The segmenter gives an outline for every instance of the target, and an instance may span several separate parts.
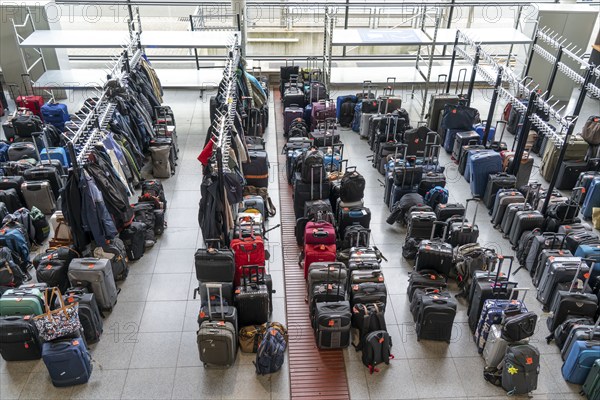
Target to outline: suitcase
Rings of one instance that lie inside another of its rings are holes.
[[[485,195],[486,186],[488,182],[490,175],[502,172],[502,161],[501,156],[492,150],[491,152],[483,152],[472,155],[467,162],[471,164],[470,171],[470,180],[471,193],[475,196],[481,197]]]
[[[70,116],[68,112],[67,105],[50,101],[41,106],[41,114],[45,123],[50,124],[54,126],[62,132],[64,129],[64,123],[70,120]]]
[[[564,236],[551,233],[542,233],[539,235],[532,239],[531,245],[525,259],[525,268],[529,271],[532,277],[535,275],[542,251],[548,249],[554,249],[561,250],[564,244]]]
[[[466,201],[465,215],[463,214],[461,222],[451,222],[448,226],[448,237],[447,242],[453,247],[458,247],[465,244],[474,243],[478,242],[479,232],[479,227],[475,224],[479,203],[479,199],[470,199]],[[468,224],[466,217],[466,213],[469,203],[474,201],[476,204],[472,222]]]
[[[9,189],[5,190],[0,190],[0,202],[4,204],[6,209],[10,213],[12,213],[23,207],[24,207],[23,200],[22,202],[21,197],[18,192],[14,189]]]
[[[492,209],[495,204],[495,199],[497,194],[500,189],[512,189],[516,190],[516,177],[505,173],[500,173],[496,174],[489,175],[489,180],[486,186],[485,194],[483,199],[484,203],[488,209]]]
[[[562,260],[559,258],[551,259],[550,257],[548,265],[543,276],[539,283],[538,289],[537,298],[543,305],[544,310],[548,309],[560,283],[569,283],[574,280],[577,279],[585,280],[585,274],[589,274],[589,267],[586,265],[581,265],[581,261],[572,261]]]
[[[94,293],[87,293],[87,291],[81,288],[71,288],[63,291],[63,298],[66,305],[77,303],[79,304],[78,308],[79,318],[82,326],[85,339],[87,344],[93,344],[98,342],[103,332],[103,317],[100,311]]]
[[[21,203],[25,203],[25,199],[22,192],[21,188],[24,182],[24,178],[21,176],[3,176],[0,180],[0,190],[7,190],[14,189],[19,197]]]
[[[315,287],[321,284],[335,283],[342,287],[348,286],[348,272],[345,265],[340,262],[313,262],[310,267],[308,273],[307,285],[308,295],[311,296]],[[313,304],[310,300],[308,304]]]
[[[44,343],[42,349],[42,357],[54,386],[59,387],[65,387],[87,383],[91,376],[92,370],[91,358],[83,338],[75,338]]]
[[[408,216],[408,222],[406,238],[410,238],[421,239],[421,240],[430,238],[431,234],[435,227],[435,223],[436,219],[435,213],[430,211],[419,211],[413,212]]]
[[[244,172],[244,177],[248,185],[259,187],[268,187],[269,177],[269,164],[267,152],[259,150],[248,151],[249,158],[248,162],[241,164]]]
[[[463,151],[463,146],[470,145],[476,145],[480,144],[481,139],[479,135],[474,131],[466,131],[464,132],[457,132],[455,135],[455,140],[453,145],[452,154],[452,158],[457,162],[459,161]]]
[[[519,204],[525,202],[525,199],[521,193],[515,190],[510,190],[500,189],[495,197],[493,209],[491,211],[491,221],[494,227],[498,228],[501,224],[504,218],[504,215],[509,205],[515,203]]]
[[[583,385],[595,361],[599,359],[600,349],[600,341],[594,341],[578,340],[573,343],[562,367],[562,374],[564,379],[568,382],[575,384]]]
[[[594,362],[594,363],[582,387],[582,391],[584,395],[586,395],[588,399],[600,399],[600,358]]]
[[[351,339],[351,323],[352,315],[350,305],[348,301],[343,301],[339,302],[324,302],[316,304],[314,321],[316,341],[318,349],[334,349],[345,348],[349,346]]]
[[[416,290],[419,289],[432,288],[441,291],[447,287],[447,278],[434,270],[420,270],[422,271],[413,272],[409,273],[409,283],[407,291],[409,302],[412,302],[413,297]]]
[[[439,172],[430,172],[425,173],[422,177],[418,187],[417,193],[423,196],[425,196],[427,192],[437,186],[442,187],[446,187],[446,178],[444,174]]]
[[[588,162],[584,161],[564,161],[559,168],[559,173],[558,178],[556,182],[555,188],[559,190],[572,190],[575,186],[575,184],[580,174],[585,172],[588,168]]]
[[[28,208],[36,207],[43,213],[46,215],[51,215],[56,211],[57,207],[55,198],[49,181],[29,181],[22,184],[21,189]]]
[[[357,304],[380,303],[387,304],[387,289],[384,282],[363,282],[361,283],[353,283],[350,288],[350,303],[352,307],[356,306]]]
[[[479,353],[481,354],[485,348],[491,325],[503,323],[511,316],[516,315],[522,315],[528,312],[522,300],[488,299],[484,302],[473,337]],[[504,339],[510,341],[509,338],[502,334]],[[533,334],[533,329],[527,332]],[[502,325],[502,332],[504,332],[504,325]],[[533,328],[536,328],[534,322]],[[525,327],[530,329],[530,326]],[[516,291],[518,289],[512,289]]]
[[[336,238],[335,229],[333,225],[329,222],[321,221],[315,222],[311,221],[306,224],[304,235],[304,244],[320,244],[331,245],[336,243]]]
[[[21,361],[36,360],[41,358],[42,345],[39,337],[39,333],[37,328],[33,321],[33,315],[27,315],[23,316],[10,316],[0,317],[0,355],[6,361]]]
[[[580,245],[575,252],[575,256],[581,257],[590,260],[594,261],[590,275],[589,283],[591,288],[598,288],[600,283],[600,245]]]
[[[317,262],[336,262],[336,245],[314,244],[306,244],[303,251],[304,257],[304,278],[307,279],[308,277],[308,272],[312,263]]]
[[[317,128],[318,124],[323,123],[330,119],[334,121],[336,120],[336,105],[333,101],[325,100],[320,100],[317,102],[313,103],[312,107],[311,116],[311,130],[315,130]],[[331,125],[335,127],[335,122]]]
[[[38,282],[45,283],[50,287],[58,287],[60,291],[64,293],[70,285],[68,277],[68,270],[69,262],[64,260],[56,259],[51,259],[42,261],[36,269],[36,277]]]
[[[517,212],[527,211],[532,212],[534,208],[530,204],[524,203],[510,203],[506,208],[501,224],[501,230],[504,234],[505,237],[509,237],[515,216]]]
[[[590,185],[594,179],[600,177],[600,172],[596,171],[589,171],[585,172],[582,172],[579,176],[575,184],[575,187],[584,187],[584,193],[589,193]],[[583,196],[580,200],[580,205],[583,205],[584,201],[587,196]]]
[[[8,152],[8,157],[9,161],[18,161],[24,159],[31,159],[39,161],[39,157],[37,152],[33,143],[29,142],[15,142],[10,145]]]
[[[210,290],[206,285],[213,285],[217,284],[221,285],[221,289],[219,292],[219,296],[222,296],[222,301],[224,306],[234,306],[234,287],[232,282],[218,282],[214,281],[210,282],[199,282],[199,286],[194,290],[194,299],[198,295],[200,296],[201,304],[206,306],[210,300],[214,305],[220,305],[220,298],[214,294],[210,296]]]
[[[345,232],[346,228],[350,226],[359,225],[367,229],[370,227],[371,213],[370,209],[365,207],[344,207],[340,206],[338,209],[338,216],[337,220],[338,226],[338,233],[339,237],[344,237]]]
[[[333,146],[340,143],[340,135],[335,126],[333,120],[327,120],[327,122],[319,122],[319,125],[313,131],[308,134],[309,138],[313,140],[314,146],[321,148],[325,148]],[[326,165],[325,160],[324,161],[324,165]]]
[[[42,314],[44,311],[44,300],[43,293],[37,288],[31,287],[33,288],[19,288],[6,290],[0,298],[0,316],[15,316],[38,315]]]
[[[518,244],[522,234],[527,230],[531,230],[542,225],[544,222],[544,217],[537,209],[532,211],[517,211],[514,218],[509,235],[509,240],[512,245],[514,250]]]
[[[509,281],[511,274],[514,257],[510,256],[498,256],[499,263],[496,272],[492,275],[489,271],[482,274],[480,278],[474,278],[471,287],[470,301],[467,313],[469,326],[474,333],[478,324],[485,301],[489,299],[507,300],[512,299],[516,299],[513,289],[517,288],[517,283]],[[507,274],[502,274],[502,266],[507,258],[510,262]]]
[[[52,165],[46,164],[44,165],[40,165],[24,171],[23,176],[26,181],[48,181],[55,199],[58,199],[60,196],[60,191],[63,186],[63,181],[61,175],[56,167]]]
[[[573,262],[579,262],[581,259],[574,257],[572,253],[568,250],[544,249],[540,254],[538,258],[537,267],[534,274],[532,279],[532,283],[537,287],[539,286],[542,279],[548,273],[549,263],[554,261]]]
[[[446,233],[446,223],[439,221],[435,221],[432,227],[430,239],[421,241],[417,254],[415,262],[415,271],[430,270],[434,270],[447,277],[453,267],[453,257],[454,255],[452,246],[444,241]],[[441,238],[434,239],[437,226],[443,226],[444,228]]]
[[[220,293],[220,308],[221,314],[213,319],[213,316],[218,313],[213,312],[211,302],[207,302],[208,312],[208,320],[203,320],[200,325],[197,335],[197,342],[200,358],[205,367],[211,365],[230,366],[234,364],[237,354],[237,321],[233,323],[229,321],[236,318],[234,316],[227,320],[225,313],[226,309],[235,315],[235,308],[231,307],[225,307],[222,302],[223,297]],[[221,284],[206,284],[207,290],[216,289],[221,290]]]
[[[440,93],[435,94],[431,95],[427,116],[428,120],[428,126],[430,130],[437,131],[440,135],[443,133],[438,130],[441,124],[441,112],[443,111],[446,104],[458,104],[460,100],[458,94]]]
[[[502,338],[501,333],[502,327],[498,324],[492,324],[490,329],[482,355],[485,363],[485,368],[497,368],[503,360],[508,346],[508,342]]]
[[[551,304],[550,308],[551,313],[547,320],[547,326],[550,332],[554,332],[557,328],[571,316],[575,316],[594,318],[598,309],[598,299],[596,295],[592,293],[584,293],[587,286],[587,281],[584,285],[584,289],[577,291],[573,291],[574,282],[572,282],[568,291],[557,291]]]
[[[263,237],[256,236],[252,233],[249,237],[239,237],[231,241],[230,247],[233,251],[235,259],[235,274],[233,282],[235,286],[241,286],[242,266],[255,265],[264,266],[266,256]]]
[[[298,86],[297,82],[290,82],[290,86],[285,90],[283,97],[283,105],[284,109],[293,106],[291,105],[296,105],[299,107],[304,108],[306,104],[305,99],[304,93],[302,91]]]
[[[125,249],[128,261],[134,261],[139,259],[145,254],[145,224],[134,221],[120,232],[119,237],[123,242],[125,246]]]
[[[558,326],[551,335],[546,338],[548,343],[553,339],[554,339],[557,346],[561,351],[562,349],[569,338],[572,330],[576,330],[581,326],[586,329],[594,325],[594,320],[588,317],[570,316],[567,320]]]
[[[417,340],[425,339],[426,340],[433,340],[450,342],[452,335],[452,331],[457,305],[456,300],[451,296],[435,293],[431,293],[422,296],[419,309],[417,315],[416,326]]]
[[[447,221],[447,219],[453,216],[463,216],[465,212],[465,206],[460,203],[449,203],[445,204],[437,204],[435,210],[436,217],[437,221]]]
[[[218,283],[213,282],[209,283],[201,283],[194,293],[194,297],[199,292],[201,299],[201,306],[198,315],[198,324],[200,328],[204,321],[223,321],[231,323],[238,333],[238,313],[233,300],[233,287],[231,283]],[[218,292],[210,292],[217,287]]]
[[[570,331],[561,349],[561,356],[564,362],[570,353],[572,348],[577,341],[586,341],[595,342],[600,341],[600,329],[598,326],[598,319],[594,325],[574,325]]]
[[[38,116],[19,112],[10,121],[15,132],[16,137],[20,139],[26,139],[31,138],[32,134],[36,132],[43,132],[43,122]]]
[[[461,175],[465,176],[466,179],[468,179],[468,175],[466,173],[467,162],[470,156],[474,155],[473,154],[487,150],[485,146],[479,145],[465,145],[463,147],[458,160],[458,170]]]
[[[575,253],[578,247],[582,245],[596,245],[600,244],[600,239],[595,233],[587,231],[583,231],[585,232],[569,234],[565,236],[565,242],[564,247],[573,253]]]
[[[303,117],[304,111],[301,106],[297,104],[293,104],[288,107],[284,109],[284,135],[287,136],[289,132],[290,124],[295,120]]]
[[[242,268],[250,273],[242,272],[242,285],[236,288],[235,293],[235,304],[238,311],[239,324],[243,326],[266,323],[269,319],[270,310],[269,299],[269,291],[266,284],[264,268],[259,268],[259,266],[245,266]],[[257,279],[253,281],[248,278],[252,271],[255,271]]]
[[[549,142],[543,154],[540,172],[544,179],[549,182],[556,168],[561,168],[557,164],[559,156],[561,150],[556,142],[550,141]],[[589,146],[579,135],[574,135],[571,140],[564,156],[563,162],[575,160],[584,160],[588,152]]]
[[[330,195],[331,184],[328,180],[324,179],[320,183],[316,182],[314,184],[302,182],[300,178],[300,173],[296,173],[296,178],[294,182],[294,192],[293,196],[294,204],[294,210],[296,219],[304,217],[304,208],[307,201],[328,199]]]
[[[527,394],[537,389],[537,384],[540,365],[540,353],[534,346],[527,344],[508,346],[504,361],[504,365],[502,373],[502,386],[506,391],[516,395],[522,395]]]
[[[592,213],[594,207],[600,207],[600,177],[597,177],[591,182],[583,203],[581,211],[584,219],[591,219]]]
[[[72,260],[69,266],[68,275],[69,279],[74,286],[89,287],[96,297],[96,300],[100,309],[106,311],[111,311],[117,302],[118,291],[115,284],[110,260],[106,259],[88,258],[77,258]]]
[[[69,160],[68,155],[65,149],[61,147],[56,147],[52,148],[45,148],[41,150],[40,155],[41,160],[48,160],[48,158],[59,161],[66,169],[69,165]]]

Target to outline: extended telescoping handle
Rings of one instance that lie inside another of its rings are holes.
[[[523,293],[523,296],[521,300],[522,304],[525,304],[525,299],[527,294],[530,289],[530,288],[527,287],[523,288],[518,288],[516,287],[511,290],[511,295],[510,293],[509,299],[514,300],[518,300],[518,293],[521,292]]]
[[[447,229],[447,224],[443,221],[434,221],[431,232],[430,240],[433,241],[435,236],[436,228],[438,226],[443,226],[443,231],[442,238],[444,238],[446,237]]]
[[[580,207],[581,200],[586,192],[585,187],[575,187],[572,191],[571,199],[572,201],[568,203],[568,205],[566,215],[567,217],[569,214],[569,212],[574,202],[574,206],[577,208],[576,209],[573,215],[575,216],[578,215]]]
[[[329,286],[333,284],[330,278],[330,271],[337,269],[338,271],[337,288],[337,292],[336,296],[339,296],[340,286],[342,286],[338,283],[341,282],[341,276],[343,265],[344,264],[336,263],[331,263],[327,264],[327,270],[326,291],[326,300],[331,300],[329,299],[330,293]]]
[[[265,284],[266,280],[265,279],[265,273],[264,266],[261,275],[261,266],[257,265],[247,265],[242,267],[242,282],[245,289],[248,284],[248,280],[251,280],[251,276],[253,269],[256,274],[256,281],[257,285],[260,284]],[[246,272],[247,269],[250,273],[246,274],[245,270]]]
[[[496,122],[494,138],[498,137],[498,133],[500,130],[500,135],[498,139],[497,140],[498,143],[501,143],[507,126],[507,121],[501,120],[499,120]]]
[[[206,288],[207,292],[208,307],[209,315],[209,321],[212,321],[212,311],[210,295],[210,290],[213,289],[218,289],[219,293],[219,298],[221,309],[221,317],[223,321],[225,318],[223,299],[222,290],[222,284],[220,283],[205,283]]]
[[[46,147],[46,154],[48,163],[51,164],[50,152],[45,134],[42,132],[33,132],[32,134],[33,140],[32,142],[36,151],[36,152],[41,163],[42,162],[41,155],[36,139],[41,136],[45,149]]]
[[[502,274],[502,268],[505,260],[509,260],[510,261],[509,265],[508,272],[505,276],[507,277],[507,284],[511,274],[511,273],[514,261],[514,256],[509,256],[499,255],[497,256],[498,260],[498,270],[494,280],[494,290],[497,288],[499,279]]]
[[[583,267],[583,265],[587,265],[589,261],[593,266],[596,261],[592,259],[586,258],[582,258],[577,268],[577,270],[574,276],[569,288],[569,292],[572,292],[575,287],[580,276],[581,271]],[[581,293],[585,293],[586,287],[588,286],[591,275],[590,271],[584,275],[584,279],[585,278],[581,292]]]
[[[476,218],[480,200],[479,198],[473,198],[466,200],[465,211],[463,215],[463,217],[461,225],[461,233],[464,229],[464,227],[466,223],[466,218],[467,212],[469,205],[470,202],[475,202],[475,209],[473,217],[473,222],[472,220],[471,226],[475,227]]]

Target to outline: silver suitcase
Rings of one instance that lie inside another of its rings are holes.
[[[369,121],[370,117],[375,114],[369,113],[362,113],[361,116],[360,132],[359,133],[361,138],[368,138],[369,134]]]
[[[73,286],[81,286],[85,287],[89,286],[96,297],[98,305],[102,310],[111,311],[116,303],[118,292],[113,275],[111,263],[109,259],[87,258],[77,258],[72,260],[69,266],[68,275],[70,281]]]
[[[34,206],[40,210],[43,214],[49,215],[53,214],[57,209],[55,197],[54,197],[50,183],[46,180],[42,181],[34,181],[24,182],[21,186],[21,190],[26,201],[28,209],[30,209]]]
[[[494,323],[491,327],[483,352],[483,356],[486,368],[496,368],[503,362],[508,346],[508,342],[501,337],[502,326]],[[512,343],[510,344],[526,344],[529,342],[529,338],[528,338],[521,341]]]

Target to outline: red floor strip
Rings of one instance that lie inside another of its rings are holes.
[[[341,400],[350,398],[344,359],[342,350],[332,350],[322,351],[317,348],[309,316],[308,306],[305,301],[306,289],[303,271],[298,265],[300,250],[296,243],[294,232],[296,221],[293,209],[292,188],[288,184],[284,168],[279,168],[280,209],[282,236],[286,309],[289,338],[288,350],[289,354],[290,396],[292,400],[299,399]],[[277,148],[281,150],[284,145],[282,111],[279,93],[275,93],[275,116],[277,144]],[[278,155],[278,166],[285,166],[286,160],[285,155]]]

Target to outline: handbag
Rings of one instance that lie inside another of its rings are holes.
[[[60,290],[56,287],[48,288],[44,292],[44,299],[45,313],[34,317],[34,321],[40,336],[45,341],[50,341],[73,334],[79,334],[81,327],[78,311],[79,303],[74,303],[66,306]],[[49,304],[54,297],[58,300],[60,307],[54,310],[50,309]]]
[[[70,228],[63,222],[59,222],[55,230],[54,235],[49,241],[49,248],[62,247],[69,247],[74,244]]]
[[[267,328],[267,323],[260,325],[252,325],[244,327],[240,330],[239,335],[239,340],[240,348],[242,352],[251,353],[256,353],[259,345],[265,333]]]
[[[477,109],[469,107],[465,105],[446,104],[444,108],[444,114],[442,122],[442,127],[445,129],[462,129],[466,131],[472,130],[474,125],[479,121],[479,113]]]
[[[582,130],[581,135],[586,142],[591,145],[600,145],[600,116],[590,116],[586,122]]]

